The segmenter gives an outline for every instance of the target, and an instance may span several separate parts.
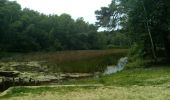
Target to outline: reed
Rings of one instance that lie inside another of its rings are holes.
[[[30,53],[26,53],[8,54],[11,56],[5,57],[0,59],[0,61],[4,61],[11,62],[9,61],[16,62],[27,62],[36,61],[41,62],[42,66],[48,66],[48,70],[51,72],[60,72],[58,71],[65,73],[65,72],[72,73],[91,73],[100,71],[100,72],[104,70],[108,65],[115,65],[117,62],[119,58],[126,55],[127,51],[127,49],[111,49],[107,50],[85,50],[71,51],[67,51],[49,52],[40,52]]]

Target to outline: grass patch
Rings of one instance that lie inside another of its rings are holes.
[[[0,99],[2,99],[21,96],[26,96],[30,93],[33,94],[40,95],[40,94],[48,91],[49,92],[54,92],[54,93],[56,92],[60,94],[64,94],[68,93],[72,91],[77,91],[79,88],[87,90],[91,89],[95,89],[99,86],[62,86],[64,87],[60,86],[51,86],[51,87],[49,86],[35,87],[36,86],[32,87],[24,87],[20,86],[22,87],[15,87],[9,88],[3,96],[0,96]]]
[[[133,86],[131,85],[146,86],[159,85],[164,84],[170,82],[170,67],[152,67],[150,68],[143,68],[129,69],[119,72],[118,73],[107,76],[102,76],[99,78],[91,78],[84,80],[71,81],[64,84],[102,84],[106,85],[123,86]]]
[[[170,89],[165,87],[165,86],[156,87],[152,86],[140,86],[122,87],[110,86],[92,87],[57,87],[57,86],[52,89],[50,88],[52,87],[46,87],[48,88],[40,87],[43,89],[37,88],[22,88],[18,91],[17,95],[14,93],[10,95],[9,94],[0,98],[0,99],[5,100],[114,100],[112,99],[117,100],[167,100],[170,98],[169,91],[170,93]]]
[[[167,100],[170,96],[169,94],[170,90],[170,84],[169,86],[170,80],[170,67],[168,66],[159,66],[161,67],[141,68],[131,69],[127,69],[121,72],[114,74],[106,76],[102,76],[99,78],[92,78],[81,80],[76,80],[65,83],[65,84],[69,85],[71,84],[75,84],[75,86],[53,86],[31,87],[16,87],[9,89],[9,91],[4,95],[0,97],[0,99],[9,100],[21,100],[25,99],[32,100],[40,100],[44,99],[53,100],[63,100],[67,99],[72,100],[112,100],[113,98],[117,100],[121,100],[124,99],[129,100],[133,99],[138,100],[142,100],[140,99],[146,100],[150,99],[155,100]],[[89,86],[76,86],[79,85],[86,85],[88,84],[92,84]],[[95,86],[93,85],[98,85],[96,84],[102,84],[105,86]]]

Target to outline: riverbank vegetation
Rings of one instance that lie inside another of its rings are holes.
[[[86,50],[70,51],[66,51],[50,52],[28,53],[8,53],[8,56],[5,56],[0,59],[0,70],[9,71],[13,71],[32,72],[30,71],[39,72],[46,72],[47,70],[47,73],[61,73],[59,72],[66,73],[88,73],[103,72],[108,65],[116,65],[118,60],[123,56],[127,56],[126,55],[128,51],[127,49],[112,49],[108,50]]]
[[[0,99],[9,100],[20,100],[25,99],[42,100],[42,95],[45,99],[56,100],[64,99],[77,100],[81,99],[84,100],[96,100],[100,99],[107,100],[111,100],[114,98],[117,100],[121,100],[126,98],[128,100],[134,99],[141,100],[139,99],[149,100],[147,99],[156,100],[165,100],[169,98],[169,94],[170,90],[169,88],[170,78],[169,79],[170,71],[169,66],[158,66],[156,67],[146,68],[142,68],[127,70],[111,75],[106,76],[102,76],[99,78],[94,78],[79,80],[77,81],[73,80],[68,82],[63,85],[58,85],[27,87],[15,87],[11,88],[3,93],[3,96],[0,97]]]

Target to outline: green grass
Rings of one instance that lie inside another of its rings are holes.
[[[37,94],[41,94],[42,92],[49,91],[54,92],[55,90],[55,92],[59,91],[61,93],[67,93],[65,92],[70,91],[74,89],[75,88],[68,88],[66,89],[62,87],[62,88],[47,87],[42,87],[32,88],[24,87],[20,86],[22,87],[13,87],[9,89],[10,91],[5,95],[0,98],[4,98],[15,97],[22,95],[23,96],[27,94],[28,93]]]
[[[7,90],[5,94],[6,95],[0,96],[0,99],[10,98],[12,97],[25,96],[29,93],[36,94],[40,95],[41,93],[49,91],[50,92],[59,92],[60,94],[64,94],[68,93],[72,91],[77,91],[78,88],[79,90],[79,88],[88,90],[91,89],[96,89],[97,87],[101,87],[99,86],[62,86],[64,87],[60,86],[45,86],[35,87],[37,86],[33,87],[25,87],[22,86],[18,87],[12,87]]]
[[[61,87],[64,89],[62,89],[59,87],[52,87],[56,89],[56,91],[42,91],[42,92],[37,94],[33,92],[34,93],[26,92],[18,92],[21,94],[18,96],[14,96],[6,98],[0,98],[3,100],[114,100],[112,99],[117,100],[167,100],[170,98],[169,91],[170,93],[170,89],[168,87],[164,87],[142,86],[123,87],[105,86],[106,87],[100,86],[102,87],[88,88],[90,87]],[[37,88],[33,88],[29,87],[30,88],[24,89],[26,90],[28,89],[32,91],[30,92],[37,90]],[[63,90],[65,91],[62,91]]]
[[[118,73],[107,76],[102,76],[99,78],[91,78],[83,80],[71,81],[64,84],[102,84],[106,85],[123,86],[130,86],[135,85],[144,86],[148,86],[164,84],[170,82],[170,67],[169,67],[161,66],[163,67],[159,67],[143,68],[129,69],[119,72]]]
[[[105,100],[112,100],[111,97],[117,98],[117,100],[121,100],[122,98],[116,96],[120,95],[119,96],[123,95],[124,98],[131,99],[138,99],[143,98],[143,100],[147,100],[150,98],[159,100],[170,97],[168,94],[170,91],[170,84],[169,86],[170,80],[170,67],[168,66],[159,66],[161,67],[142,68],[132,69],[128,69],[118,73],[106,76],[102,76],[99,78],[91,78],[82,80],[72,81],[66,83],[64,84],[71,85],[71,84],[78,85],[85,85],[92,84],[89,86],[78,86],[64,87],[55,85],[53,86],[32,87],[16,87],[12,88],[4,95],[0,97],[0,99],[6,99],[17,98],[17,100],[21,100],[24,98],[34,99],[32,98],[37,95],[37,100],[41,100],[43,98],[38,95],[42,95],[46,94],[49,99],[55,100],[54,96],[59,97],[62,99],[68,96],[68,98],[73,98],[70,100],[74,100],[74,97],[71,96],[77,95],[92,95],[89,100],[100,100],[98,99]],[[92,86],[95,85],[99,85],[97,84],[102,84],[105,86]],[[96,99],[92,99],[94,95],[98,97]],[[82,97],[81,96],[78,98],[80,99]],[[147,93],[149,92],[147,91],[153,91],[151,92]],[[108,95],[110,93],[113,95]],[[105,98],[106,99],[101,99],[101,98]],[[83,99],[87,100],[87,98]],[[160,92],[163,91],[165,92]]]

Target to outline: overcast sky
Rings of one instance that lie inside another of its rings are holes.
[[[101,8],[99,7],[108,6],[111,2],[111,0],[10,0],[13,1],[17,1],[20,5],[21,3],[22,8],[29,8],[38,11],[42,13],[49,14],[55,14],[59,15],[63,13],[65,13],[69,14],[75,19],[77,19],[79,17],[83,17],[85,21],[88,21],[90,23],[95,23],[96,20],[94,12],[99,9]]]

